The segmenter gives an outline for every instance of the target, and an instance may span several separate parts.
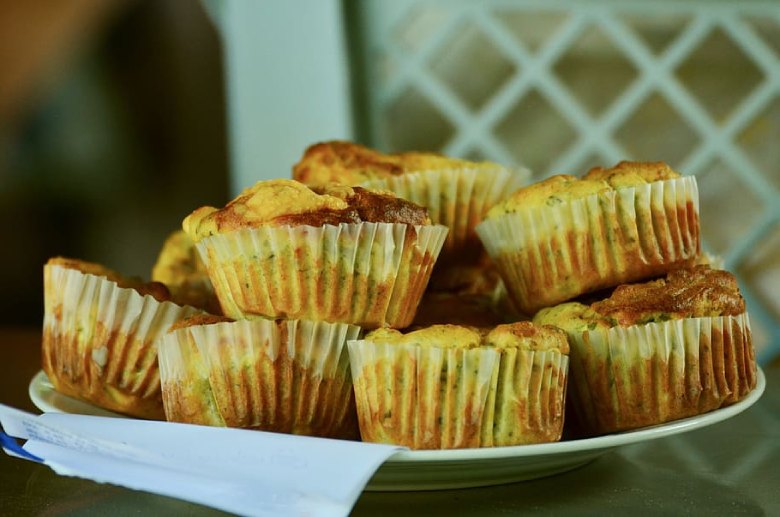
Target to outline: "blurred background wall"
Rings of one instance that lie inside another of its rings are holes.
[[[2,3],[0,17],[0,224],[4,237],[0,249],[0,325],[40,325],[42,318],[42,266],[49,256],[64,255],[100,262],[127,274],[148,278],[159,247],[167,234],[180,226],[182,218],[196,206],[225,202],[228,189],[225,111],[221,53],[217,33],[196,1],[152,0],[33,0]]]

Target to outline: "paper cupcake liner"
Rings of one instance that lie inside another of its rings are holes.
[[[622,188],[550,206],[534,207],[482,222],[476,229],[486,249],[497,266],[518,309],[528,314],[588,292],[661,274],[692,261],[700,254],[698,189],[695,178],[689,176],[633,187]]]
[[[240,230],[203,239],[197,246],[206,266],[225,315],[237,319],[253,316],[351,323],[367,328],[386,326],[400,328],[410,325],[448,230],[442,225],[415,226],[386,223],[358,223],[319,227],[304,226],[264,227]]]
[[[415,449],[446,449],[479,447],[484,441],[483,435],[491,429],[493,401],[495,397],[495,379],[497,375],[499,355],[497,351],[489,348],[469,349],[443,348],[350,341],[349,349],[361,436],[364,441],[402,445]]]
[[[568,358],[556,351],[537,352],[511,349],[503,350],[487,347],[468,349],[393,345],[363,341],[350,341],[349,349],[361,435],[364,441],[403,445],[415,449],[448,449],[499,446],[560,440],[563,424]]]
[[[449,258],[462,260],[464,251],[474,251],[476,259],[481,248],[480,242],[474,231],[475,227],[491,207],[528,182],[531,173],[526,169],[511,169],[498,166],[489,169],[471,168],[422,171],[363,182],[363,186],[391,191],[402,198],[428,208],[432,223],[446,225],[450,230],[442,252],[444,261],[444,255],[458,254]]]
[[[52,383],[58,391],[87,401],[108,409],[144,418],[164,419],[155,341],[158,336],[166,332],[174,322],[201,311],[192,307],[157,301],[151,296],[143,296],[133,289],[120,287],[114,282],[102,277],[55,265],[45,265],[44,270],[44,316],[42,348],[44,369]]]
[[[497,380],[495,419],[492,428],[492,440],[485,445],[500,446],[552,442],[560,440],[562,434],[564,421],[564,409],[567,384],[569,358],[556,350],[537,351],[512,349],[503,349],[501,353],[500,367]]]
[[[756,366],[749,321],[747,313],[737,316],[691,318],[570,334],[572,382],[569,392],[580,423],[588,434],[600,434],[654,425],[707,412],[740,400],[756,386]]]
[[[257,319],[185,327],[162,336],[158,343],[160,370],[166,415],[170,421],[254,429],[313,436],[354,439],[358,433],[348,354],[345,346],[346,340],[357,338],[360,329],[352,325],[305,321],[273,321]]]

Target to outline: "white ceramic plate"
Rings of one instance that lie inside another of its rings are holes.
[[[28,393],[31,400],[36,407],[44,412],[79,414],[95,416],[102,416],[128,418],[128,416],[116,413],[73,398],[56,391],[47,376],[45,372],[40,370],[33,378],[28,388]]]
[[[743,400],[735,404],[709,413],[656,426],[606,436],[544,444],[475,449],[416,451],[399,452],[387,460],[370,480],[366,490],[375,491],[397,491],[450,489],[494,485],[543,477],[571,470],[587,463],[616,447],[660,438],[689,431],[714,424],[733,417],[753,405],[763,394],[765,387],[765,376],[759,367],[756,388]],[[29,388],[29,395],[34,404],[43,411],[104,416],[124,417],[56,392],[43,371],[32,378]]]

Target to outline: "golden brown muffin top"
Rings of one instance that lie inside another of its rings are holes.
[[[201,207],[185,218],[183,222],[183,230],[196,242],[205,237],[219,233],[224,233],[239,229],[263,226],[298,225],[320,226],[330,224],[369,222],[403,223],[414,225],[431,224],[426,209],[387,192],[343,185],[329,184],[311,188],[294,180],[277,179],[258,182],[245,190],[223,208]]]
[[[541,310],[534,318],[534,322],[555,325],[570,331],[633,325],[694,317],[713,317],[745,313],[745,303],[739,291],[736,279],[732,274],[726,271],[710,269],[706,264],[690,268],[674,270],[662,278],[643,283],[622,285],[616,288],[609,298],[593,303],[589,306],[576,302],[572,302]]]
[[[200,326],[226,322],[232,322],[233,320],[224,316],[203,313],[190,316],[186,318],[178,320],[170,327],[168,331],[169,333],[182,328],[186,328],[196,326]]]
[[[641,284],[631,284],[619,286],[608,299],[592,304],[592,308],[598,313],[615,320],[622,326],[644,322],[650,317],[654,321],[667,315],[671,318],[703,317],[741,314],[745,312],[745,302],[741,295],[734,275],[726,271],[710,269],[706,264],[690,268],[671,271],[666,277]]]
[[[632,186],[678,178],[680,175],[673,170],[664,162],[640,162],[622,161],[610,168],[596,167],[589,170],[582,179],[585,180],[601,180],[605,181],[613,188]]]
[[[489,162],[474,162],[446,157],[435,153],[413,152],[386,154],[351,142],[341,141],[329,141],[313,145],[306,149],[302,158],[293,168],[293,178],[310,185],[318,185],[333,182],[354,185],[367,181],[401,175],[402,174],[439,169],[461,168],[493,169],[502,166]]]
[[[171,233],[165,240],[152,270],[152,280],[171,286],[185,284],[194,279],[198,280],[207,275],[207,271],[199,256],[192,239],[182,230],[178,230]]]
[[[486,218],[493,218],[529,207],[544,206],[553,206],[576,199],[625,187],[636,186],[669,179],[678,178],[679,174],[661,162],[644,163],[623,161],[610,168],[593,168],[580,179],[570,175],[554,175],[542,181],[529,185],[518,190],[506,199],[489,210]]]
[[[494,296],[501,287],[502,281],[497,269],[487,254],[484,252],[478,263],[472,264],[455,264],[443,266],[437,266],[432,275],[428,285],[427,291],[442,292],[457,294]]]
[[[564,354],[569,354],[569,344],[566,334],[556,327],[548,325],[537,325],[528,321],[522,321],[513,323],[499,325],[487,334],[486,340],[489,345],[499,349],[518,348],[525,350],[541,351],[548,350],[557,350]]]
[[[145,282],[140,279],[132,277],[125,277],[115,271],[100,264],[71,258],[61,257],[54,257],[47,260],[47,265],[52,266],[59,266],[68,269],[76,270],[86,274],[103,277],[115,283],[120,287],[133,289],[142,295],[150,295],[160,302],[172,300],[168,289],[164,284],[155,281],[149,282]]]
[[[366,341],[398,345],[416,345],[429,347],[450,348],[475,348],[480,346],[482,338],[481,332],[477,328],[451,324],[440,324],[411,331],[405,334],[395,329],[381,328],[370,332],[365,336]]]
[[[556,327],[547,325],[535,325],[530,322],[517,322],[508,324],[501,324],[492,329],[485,329],[449,324],[434,325],[404,334],[394,329],[379,329],[371,332],[365,337],[366,341],[400,345],[417,345],[427,347],[452,348],[467,348],[490,347],[498,349],[518,348],[524,350],[558,350],[564,354],[569,354],[569,344],[565,333]]]
[[[211,313],[221,313],[221,308],[217,299],[206,268],[199,256],[193,240],[183,231],[179,230],[170,234],[166,239],[162,247],[152,270],[152,281],[161,282],[167,286],[175,303],[182,305],[188,305],[205,310]]]

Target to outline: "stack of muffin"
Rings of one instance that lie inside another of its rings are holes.
[[[741,399],[755,384],[756,368],[744,304],[731,274],[694,265],[700,254],[697,190],[694,178],[680,177],[662,164],[627,164],[590,171],[582,180],[562,175],[526,187],[528,172],[423,153],[384,154],[347,142],[328,142],[309,147],[293,170],[293,178],[258,182],[222,208],[204,207],[195,210],[163,247],[149,284],[130,280],[95,264],[58,258],[45,265],[44,369],[59,391],[129,415],[182,422],[401,444],[417,449],[484,447],[555,441],[561,439],[567,396],[585,433],[604,433],[644,426],[707,411]],[[621,285],[651,279],[647,284]]]
[[[734,277],[729,272],[710,269],[700,252],[699,207],[695,177],[682,177],[663,163],[621,163],[612,168],[593,168],[581,179],[561,174],[518,191],[491,210],[476,229],[504,279],[512,301],[537,324],[551,324],[567,331],[571,347],[571,380],[569,400],[581,434],[595,435],[653,425],[709,411],[742,399],[756,385],[756,367],[748,317]]]

